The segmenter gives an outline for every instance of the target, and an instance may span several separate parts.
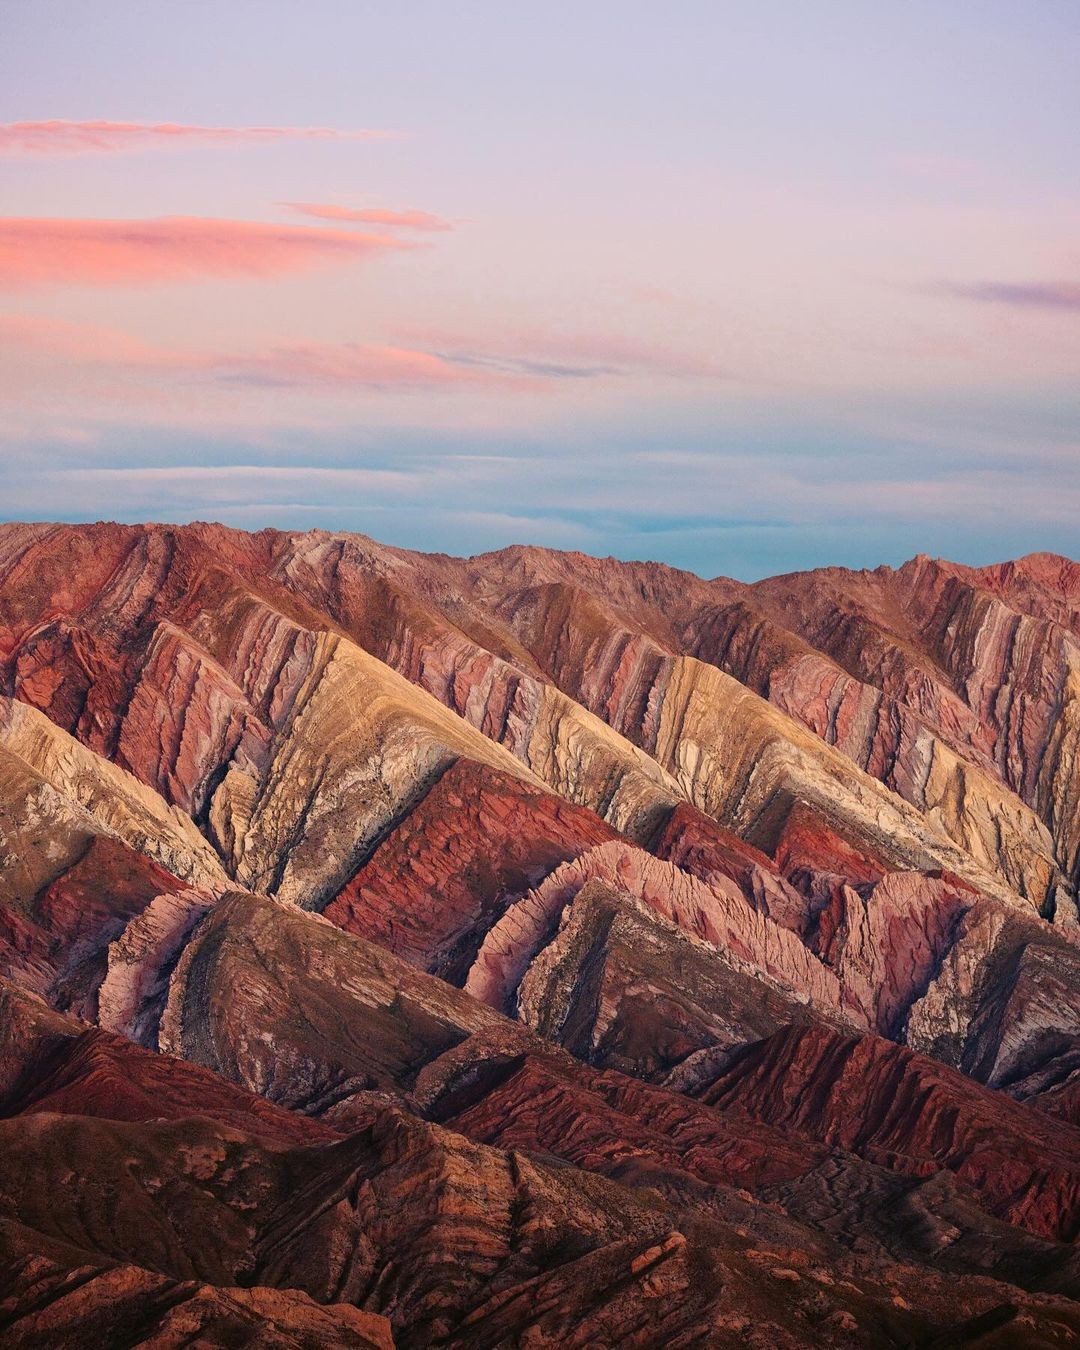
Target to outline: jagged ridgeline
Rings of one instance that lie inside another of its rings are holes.
[[[0,1339],[13,1345],[658,1346],[1073,1345],[1080,1337],[1080,986],[1080,565],[1045,554],[979,570],[920,557],[896,570],[811,572],[750,584],[525,547],[464,560],[395,550],[359,536],[165,526],[0,526]]]

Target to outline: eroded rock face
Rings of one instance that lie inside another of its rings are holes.
[[[698,1094],[712,1106],[727,1106],[748,1117],[789,1128],[849,1150],[870,1161],[918,1175],[931,1175],[943,1166],[978,1187],[995,1213],[1046,1235],[1072,1241],[1080,1224],[1080,1159],[1077,1136],[1019,1104],[1009,1104],[942,1065],[871,1035],[856,1040],[818,1027],[789,1028],[744,1051]]]
[[[143,1154],[134,1175],[155,1194],[181,1195],[199,1230],[198,1244],[173,1228],[160,1264],[228,1287],[254,1244],[258,1283],[298,1289],[318,1301],[344,1298],[389,1315],[405,1344],[426,1344],[435,1334],[468,1345],[496,1307],[492,1344],[535,1325],[537,1337],[649,1341],[658,1326],[691,1331],[727,1320],[760,1327],[772,1344],[833,1344],[830,1318],[838,1306],[879,1328],[899,1287],[908,1303],[934,1301],[928,1274],[882,1287],[863,1258],[839,1256],[831,1238],[809,1232],[746,1190],[806,1185],[831,1156],[819,1143],[797,1144],[757,1124],[746,1130],[711,1108],[613,1074],[594,1074],[436,981],[310,917],[268,900],[257,906],[242,897],[218,907],[195,938],[211,948],[207,1004],[186,1005],[191,1016],[211,1017],[215,1039],[230,1035],[213,1010],[216,979],[245,990],[249,1044],[230,1042],[247,1063],[258,1063],[257,1043],[281,1015],[249,977],[280,943],[276,967],[286,978],[304,965],[312,1002],[293,1011],[293,1049],[341,1083],[356,1076],[357,1055],[403,1103],[410,1098],[455,1127],[455,1136],[419,1132],[381,1096],[362,1090],[317,1108],[350,1131],[350,1150],[331,1161],[311,1145],[279,1164],[264,1162],[234,1129],[243,1122],[242,1093],[210,1090],[194,1069],[146,1092],[144,1051],[121,1100],[126,1113],[182,1109],[186,1091],[235,1131],[216,1141],[180,1121],[160,1145],[170,1170],[164,1191],[153,1180],[160,1163]],[[81,1084],[90,1110],[109,1101],[107,1074],[116,1042],[82,1038],[43,1079],[36,1109],[73,1109]],[[605,1191],[585,1171],[549,1175],[513,1151],[462,1149],[460,1131],[508,1148],[540,1149],[620,1180]],[[679,1247],[690,1205],[693,1239],[709,1257],[709,1277],[695,1293],[680,1260],[657,1286],[657,1263]],[[108,1160],[117,1145],[82,1130],[78,1138],[95,1160],[78,1162],[83,1187],[118,1186]],[[997,1231],[976,1228],[967,1240],[994,1257],[1049,1268],[1059,1259],[1049,1248],[1010,1251]],[[976,1309],[993,1304],[985,1280],[982,1299],[953,1277],[931,1315],[939,1325],[956,1320],[958,1305]],[[356,1150],[375,1144],[384,1163],[364,1157],[360,1208],[326,1204],[326,1195],[352,1194]],[[250,1111],[249,1134],[278,1130],[281,1111],[265,1119]],[[274,910],[287,916],[284,932],[251,929]],[[674,1296],[670,1325],[652,1301],[658,1287]],[[237,938],[252,954],[246,969],[224,951]],[[139,1199],[140,1243],[158,1222]],[[39,1221],[24,1190],[17,1201],[20,1221]],[[122,1235],[134,1196],[111,1209]],[[265,1212],[286,1241],[258,1237]],[[146,1146],[135,1135],[118,1145],[124,1159]],[[773,1283],[790,1283],[793,1304],[775,1300]],[[402,1193],[435,1202],[419,1209],[396,1200]],[[64,1141],[51,1139],[46,1156],[66,1157]],[[945,1196],[930,1212],[958,1218]],[[208,1253],[202,1229],[214,1224],[216,1244]],[[525,1296],[538,1278],[550,1297]],[[246,1216],[240,1230],[224,1218],[232,1210]],[[794,1270],[799,1278],[778,1280],[771,1269]],[[409,1029],[409,1053],[402,1054],[402,1024]],[[177,1176],[185,1157],[196,1171]],[[908,1335],[924,1324],[914,1312]],[[35,1154],[20,1138],[21,1156]],[[447,1026],[457,1030],[447,1051]],[[803,1283],[816,1293],[807,1305]]]
[[[0,696],[0,755],[5,813],[3,846],[5,868],[26,866],[28,857],[39,860],[35,879],[47,876],[51,861],[58,873],[75,850],[93,835],[111,835],[191,883],[212,888],[226,879],[220,860],[189,817],[160,798],[131,775],[102,759],[26,705]],[[14,883],[25,894],[26,881]]]
[[[341,932],[327,921],[266,897],[233,893],[220,902],[197,929],[174,972],[159,1037],[160,1048],[219,1072],[226,1078],[288,1107],[319,1115],[357,1094],[372,1091],[412,1094],[421,1089],[421,1072],[470,1036],[496,1038],[516,1052],[529,1037],[525,1031],[444,982],[421,973],[382,948]]]
[[[896,572],[850,573],[840,569],[759,583],[748,600],[713,616],[697,651],[756,688],[918,806],[932,812],[966,847],[991,846],[987,826],[1004,807],[1019,832],[1030,830],[992,784],[1002,783],[1050,828],[1057,865],[1075,882],[1076,814],[1060,811],[1063,800],[1075,804],[1077,656],[1075,563],[1039,555],[997,568],[971,569],[919,557]]]
[[[7,1275],[1,1286],[5,1303],[5,1338],[11,1346],[71,1346],[90,1343],[120,1343],[168,1347],[254,1343],[279,1350],[290,1350],[299,1345],[348,1347],[352,1350],[391,1350],[394,1342],[388,1321],[344,1305],[321,1306],[298,1291],[218,1286],[161,1275],[134,1264],[111,1261],[64,1242],[51,1240],[19,1226],[3,1222],[0,1226],[0,1256]]]
[[[863,1010],[871,1028],[887,1037],[901,1034],[910,1008],[936,976],[943,956],[953,948],[960,921],[979,897],[961,883],[920,873],[892,872],[870,888],[865,895],[845,883],[836,890],[828,906],[819,912],[811,947],[836,974],[850,1001]]]
[[[354,877],[322,912],[336,926],[386,947],[421,968],[461,986],[486,932],[504,912],[558,865],[615,836],[613,830],[592,813],[473,760],[460,759],[450,767]]]
[[[0,1103],[4,1116],[50,1113],[128,1122],[183,1120],[197,1115],[247,1133],[270,1146],[293,1147],[332,1141],[339,1136],[332,1128],[241,1091],[214,1074],[174,1058],[145,1051],[123,1038],[94,1028],[83,1030],[76,1025],[39,1046],[35,1055],[24,1062],[28,1070]]]
[[[143,854],[107,835],[90,835],[83,855],[42,890],[21,903],[0,904],[0,973],[47,997],[55,1007],[96,1021],[100,988],[108,967],[110,949],[132,922],[159,899],[165,905],[187,891],[182,882]],[[204,910],[213,902],[209,893],[189,892]]]
[[[347,1139],[332,1143],[327,1126],[267,1105],[203,1071],[135,1049],[97,1031],[70,1039],[37,1066],[33,1087],[11,1105],[25,1113],[0,1125],[8,1155],[20,1158],[18,1179],[0,1180],[0,1227],[18,1280],[27,1253],[43,1268],[124,1268],[121,1287],[95,1276],[87,1291],[109,1303],[115,1325],[147,1308],[146,1259],[170,1280],[195,1281],[217,1316],[239,1282],[267,1293],[249,1304],[274,1326],[276,1289],[299,1303],[294,1314],[329,1344],[354,1344],[338,1336],[377,1335],[378,1323],[359,1321],[344,1304],[390,1318],[398,1344],[497,1344],[526,1334],[539,1343],[650,1344],[658,1332],[692,1338],[721,1327],[754,1328],[769,1345],[835,1344],[837,1328],[868,1326],[877,1334],[917,1337],[998,1306],[1008,1288],[1013,1307],[1036,1328],[1070,1317],[1069,1303],[986,1280],[893,1266],[852,1254],[745,1190],[805,1185],[831,1157],[819,1143],[796,1143],[755,1123],[747,1130],[707,1106],[615,1074],[594,1074],[441,983],[293,908],[241,897],[220,904],[198,930],[207,1000],[191,1003],[191,975],[176,974],[188,1015],[227,1035],[214,985],[218,979],[244,993],[252,1043],[282,1016],[249,977],[280,944],[274,966],[293,989],[298,968],[308,970],[311,1002],[292,1010],[293,1052],[354,1077],[359,1054],[384,1088],[451,1123],[456,1133],[435,1130],[368,1090],[324,1108],[324,1122],[348,1103]],[[983,1218],[965,1238],[989,1260],[1050,1273],[1062,1259],[1049,1245],[1014,1248]],[[31,1303],[16,1282],[9,1309],[17,1335],[32,1335],[46,1303],[59,1327],[68,1311],[55,1284],[44,1281]],[[78,1180],[57,1207],[38,1180],[58,1166]],[[576,1164],[552,1171],[515,1149],[542,1150]],[[927,1197],[931,1215],[965,1219],[948,1202]],[[262,1051],[232,1039],[233,1050],[252,1064]],[[56,1261],[57,1232],[74,1258]],[[225,952],[239,940],[247,965]],[[273,912],[285,916],[283,932],[266,922]],[[287,1136],[305,1130],[298,1152]],[[295,1072],[288,1052],[275,1063]],[[192,1103],[202,1120],[184,1119]],[[89,1325],[101,1310],[88,1302]]]
[[[735,883],[753,906],[773,921],[791,929],[802,936],[808,929],[810,917],[805,900],[786,880],[781,867],[772,858],[687,803],[679,803],[649,848],[655,855],[708,882],[723,878]]]
[[[506,1007],[513,999],[518,984],[532,958],[548,941],[565,907],[590,882],[600,882],[610,890],[636,898],[675,927],[706,943],[730,965],[755,971],[790,991],[794,999],[826,1011],[839,1010],[846,1004],[840,983],[790,931],[777,925],[754,909],[735,885],[722,876],[706,883],[624,842],[614,841],[598,846],[556,869],[543,883],[514,906],[490,932],[466,981],[466,989],[496,1007]]]
[[[632,1141],[644,1122],[678,1148],[669,1131],[686,1129],[686,1111],[670,1093],[646,1100],[612,1089],[622,1075],[596,1076],[523,1027],[386,952],[279,902],[238,895],[221,902],[202,924],[177,969],[163,1029],[163,1045],[282,1105],[313,1114],[339,1129],[351,1129],[388,1093],[413,1110],[448,1118],[492,1118],[480,1104],[527,1068],[534,1085],[559,1083],[577,1112],[596,1113],[599,1094],[606,1114]],[[870,1035],[861,1040],[808,1019],[801,1028],[790,1025],[700,1071],[692,1086],[703,1103],[865,1156],[870,1163],[919,1179],[946,1167],[983,1196],[990,1211],[1047,1238],[1071,1238],[1080,1214],[1080,1135],[1023,1106],[977,1086],[955,1071]],[[716,1147],[709,1179],[736,1186],[760,1161],[714,1126],[710,1146],[699,1122],[696,1148]],[[623,1040],[614,1039],[612,1060],[637,1069],[649,1067],[632,1056],[649,1046],[658,1060],[655,1036],[632,1037],[642,1024],[650,1035],[665,1020],[654,1016],[641,1023],[625,1020]],[[723,1000],[701,995],[701,1012],[718,1018]],[[811,1150],[792,1169],[803,1174],[822,1162]],[[667,1018],[669,1040],[686,1034],[687,1023]],[[579,898],[586,906],[607,900],[596,886]],[[629,948],[641,960],[640,940]]]
[[[593,879],[582,885],[564,912],[557,935],[529,964],[517,996],[517,1016],[546,1039],[562,1045],[583,1061],[660,1082],[677,1070],[683,1080],[697,1059],[715,1060],[790,1023],[813,1019],[816,1011],[810,999],[774,982],[747,961],[726,955],[720,960],[711,944],[693,938],[634,895]]]
[[[1069,1078],[1080,1046],[1080,1000],[1076,988],[1080,959],[1080,943],[1071,929],[1058,930],[981,902],[966,915],[936,978],[911,1010],[906,1036],[909,1043],[993,1086],[1002,1087],[1021,1097],[1035,1095]]]
[[[457,756],[467,754],[511,774],[529,777],[514,760],[383,665],[344,640],[322,640],[309,685],[301,691],[254,802],[235,864],[235,876],[244,884],[314,908],[337,889],[391,823],[405,813]]]
[[[0,978],[0,1101],[7,1100],[33,1073],[38,1062],[49,1053],[80,1034],[85,1027],[74,1019],[58,1013],[39,997],[7,979]]]
[[[786,718],[774,724],[718,675],[721,664],[828,741],[843,719],[817,719],[803,699],[781,697],[784,645],[755,644],[762,678],[728,660],[728,644],[703,640],[719,601],[768,607],[775,626],[798,610],[804,629],[827,606],[863,606],[868,615],[845,629],[849,641],[866,637],[865,663],[880,680],[909,657],[918,606],[945,603],[902,572],[860,582],[890,598],[850,599],[851,579],[791,582],[787,609],[774,589],[701,582],[659,567],[632,567],[521,549],[469,562],[422,558],[348,536],[245,536],[215,527],[149,530],[102,527],[92,532],[92,545],[115,559],[110,573],[95,565],[74,594],[42,563],[82,554],[86,540],[64,530],[9,539],[7,632],[0,632],[14,692],[200,815],[223,776],[229,784],[215,811],[223,841],[244,821],[266,771],[267,742],[282,730],[324,635],[344,632],[508,750],[556,790],[640,839],[658,826],[681,795],[744,832],[750,815],[731,814],[743,774],[722,772],[721,764],[767,758],[775,735],[804,753],[784,755],[754,789],[832,803],[839,781],[847,810],[865,835],[894,842],[898,867],[924,866],[928,858],[990,891],[996,874],[1039,907],[1060,876],[1051,830],[1069,835],[1058,808],[1073,790],[1070,715],[1055,720],[1053,788],[1043,805],[1002,771],[993,754],[984,685],[970,684],[971,707],[955,694],[926,736],[917,727],[909,754],[862,755],[841,737],[839,759],[826,752],[818,735],[802,742]],[[916,678],[901,673],[885,693],[899,714],[943,690],[955,676],[936,667]],[[843,768],[851,759],[914,804],[932,828],[929,834],[901,808],[887,821],[872,785]],[[78,718],[57,689],[82,684]],[[181,725],[168,709],[182,700],[195,715]],[[980,581],[953,577],[949,584],[977,592]],[[55,639],[41,616],[70,630]],[[883,621],[906,604],[904,625]],[[732,717],[740,740],[724,740]],[[932,624],[918,641],[932,646]]]
[[[918,559],[895,572],[832,570],[745,586],[643,565],[521,548],[467,560],[409,554],[354,536],[196,527],[0,526],[0,1155],[0,1338],[13,1344],[140,1343],[612,1345],[1066,1344],[1079,1335],[1080,946],[1075,925],[1080,806],[1080,582],[1076,565],[1043,556],[983,570]]]
[[[5,1185],[0,1196],[8,1337],[25,1345],[43,1333],[64,1334],[78,1309],[91,1327],[109,1317],[113,1335],[149,1321],[161,1337],[259,1334],[262,1344],[495,1346],[523,1339],[538,1345],[648,1345],[659,1333],[678,1342],[731,1333],[780,1348],[831,1344],[862,1325],[891,1338],[924,1336],[932,1321],[910,1307],[911,1281],[886,1284],[852,1270],[841,1283],[798,1248],[777,1243],[757,1247],[726,1224],[698,1222],[689,1235],[674,1225],[671,1207],[574,1168],[549,1168],[382,1109],[345,1142],[274,1153],[245,1135],[205,1121],[141,1126],[47,1115],[0,1122],[5,1147],[19,1149],[26,1183]],[[957,1300],[977,1312],[993,1307],[1002,1285],[953,1281],[924,1289],[923,1297],[948,1326],[956,1320]],[[1066,1301],[1016,1294],[1016,1307],[1037,1327],[1072,1318]],[[77,1179],[58,1204],[33,1185],[59,1159]],[[107,1212],[97,1211],[92,1199],[107,1188],[113,1200]],[[74,1301],[65,1296],[74,1270],[82,1274]],[[152,1248],[158,1273],[136,1264]],[[409,1205],[385,1203],[401,1193],[412,1197]]]
[[[156,1050],[158,1043],[158,1028],[165,1004],[170,976],[196,926],[213,906],[213,900],[204,893],[185,890],[156,894],[147,906],[132,919],[117,938],[110,943],[106,954],[107,970],[97,990],[97,1022],[102,1027],[121,1034],[142,1045]]]
[[[1046,814],[1002,777],[987,750],[993,733],[980,730],[980,715],[951,691],[951,677],[938,671],[936,681],[922,670],[882,692],[871,683],[891,668],[910,633],[876,629],[872,618],[843,630],[866,664],[866,682],[851,678],[838,663],[781,624],[788,612],[775,605],[778,618],[760,618],[761,608],[772,614],[769,587],[798,598],[803,580],[819,602],[824,595],[833,637],[838,612],[851,602],[828,576],[736,588],[730,583],[712,583],[713,595],[728,600],[718,608],[690,585],[663,615],[638,600],[631,612],[611,603],[602,585],[596,592],[562,579],[529,586],[505,596],[497,611],[511,622],[531,654],[554,681],[672,769],[665,755],[679,759],[678,738],[695,688],[703,683],[712,702],[725,695],[725,685],[699,670],[694,656],[731,673],[897,792],[933,822],[935,828],[1039,905],[1059,872]],[[715,795],[724,783],[706,749],[717,733],[702,738],[693,715],[687,730],[697,749],[688,748],[682,788],[710,814],[716,814]],[[663,705],[670,697],[675,746],[663,744]],[[937,726],[969,725],[974,734],[957,742]],[[923,704],[937,699],[946,709],[937,719],[925,720]],[[840,772],[834,761],[818,759],[830,776]],[[559,570],[542,559],[536,570],[550,574]]]

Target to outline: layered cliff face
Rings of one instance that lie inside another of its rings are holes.
[[[1032,814],[1048,829],[1052,843],[1040,851],[1065,875],[1067,894],[1075,898],[1077,865],[1076,786],[1076,728],[1080,640],[1076,628],[1076,566],[1062,559],[1038,556],[998,569],[968,569],[920,558],[898,570],[856,574],[833,571],[813,577],[782,578],[757,585],[747,601],[716,610],[699,632],[699,654],[731,671],[925,812],[936,813],[943,829],[969,849],[988,848],[987,825],[1004,812],[1021,834],[1033,831]],[[1052,871],[1046,878],[1050,904],[1058,881]],[[1025,886],[1012,863],[1002,869]],[[1026,804],[1031,814],[1019,813],[1014,797]]]
[[[357,537],[195,527],[0,527],[0,1132],[0,1336],[14,1345],[253,1343],[269,1345],[682,1345],[1071,1344],[1079,1335],[1080,1132],[1080,934],[1075,914],[1080,828],[1080,567],[1044,556],[982,570],[919,559],[896,571],[814,573],[749,585],[529,548],[465,560],[406,553]]]

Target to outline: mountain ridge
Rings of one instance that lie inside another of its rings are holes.
[[[166,1301],[208,1328],[261,1327],[267,1344],[419,1344],[842,1345],[923,1343],[988,1318],[988,1345],[1063,1344],[1080,1332],[1080,1139],[1074,1110],[1080,1076],[1080,565],[1043,553],[977,570],[919,556],[898,568],[828,569],[745,583],[523,545],[463,559],[398,549],[346,532],[16,523],[0,527],[0,1093],[0,1128],[26,1160],[0,1169],[0,1240],[15,1272],[0,1288],[0,1323],[16,1345],[79,1321],[168,1344]],[[80,1197],[63,1233],[36,1202],[78,1158]],[[192,1256],[199,1213],[218,1214],[223,1238],[205,1263]],[[139,1153],[147,1182],[117,1179],[124,1149]],[[175,1236],[143,1245],[136,1213]],[[97,1271],[78,1298],[64,1290],[81,1268]],[[154,1083],[170,1124],[155,1126]]]

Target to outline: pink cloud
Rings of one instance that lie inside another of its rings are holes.
[[[407,228],[423,231],[449,231],[454,227],[443,218],[427,212],[416,210],[355,209],[331,204],[296,202],[284,202],[280,204],[301,214],[318,219],[343,222]]]
[[[353,388],[482,386],[522,391],[552,389],[561,381],[601,378],[647,372],[683,377],[715,377],[721,373],[710,362],[616,337],[548,335],[539,331],[518,335],[518,341],[486,342],[482,354],[442,334],[416,331],[403,342],[285,342],[247,351],[177,349],[158,345],[113,329],[44,318],[0,315],[0,347],[38,355],[53,364],[116,373],[141,371],[210,381],[225,386],[343,389]]]
[[[682,377],[715,377],[722,373],[708,362],[614,337],[562,337],[535,332],[522,336],[520,343],[488,343],[481,354],[434,332],[414,332],[405,343],[339,342],[290,342],[245,352],[184,350],[158,346],[117,330],[36,317],[0,315],[0,345],[89,370],[148,371],[207,380],[223,385],[299,388],[348,388],[484,386],[520,391],[551,389],[564,380],[601,378],[647,372]]]
[[[0,315],[0,346],[38,353],[50,358],[92,364],[128,364],[147,365],[169,356],[139,338],[108,328],[24,315]]]
[[[31,154],[65,154],[108,153],[183,146],[257,144],[288,140],[352,141],[394,138],[401,133],[377,130],[343,130],[322,127],[306,128],[273,126],[251,127],[219,127],[166,123],[49,120],[0,124],[0,153]]]
[[[728,372],[709,357],[617,334],[549,331],[530,329],[477,336],[413,329],[406,332],[407,339],[439,352],[449,360],[471,365],[538,375],[569,377],[592,377],[648,373],[671,378],[723,378]]]
[[[530,383],[519,375],[467,367],[434,353],[405,347],[357,343],[329,344],[312,343],[281,346],[260,354],[229,356],[210,358],[218,378],[237,383],[294,386],[352,387],[417,386],[479,384],[517,387]]]
[[[390,236],[306,226],[287,226],[248,221],[179,217],[144,220],[115,220],[0,217],[0,286],[85,285],[128,286],[182,281],[202,277],[268,277],[415,246]]]
[[[202,352],[157,346],[116,330],[37,317],[0,315],[0,346],[41,355],[51,363],[119,373],[145,371],[207,379],[224,385],[311,388],[364,388],[481,385],[509,388],[537,387],[538,377],[461,365],[439,355],[415,348],[371,343],[285,343],[254,352]]]
[[[956,297],[988,303],[1015,307],[1073,311],[1080,310],[1080,282],[1036,282],[1014,283],[993,281],[976,283],[950,283],[938,289]]]

